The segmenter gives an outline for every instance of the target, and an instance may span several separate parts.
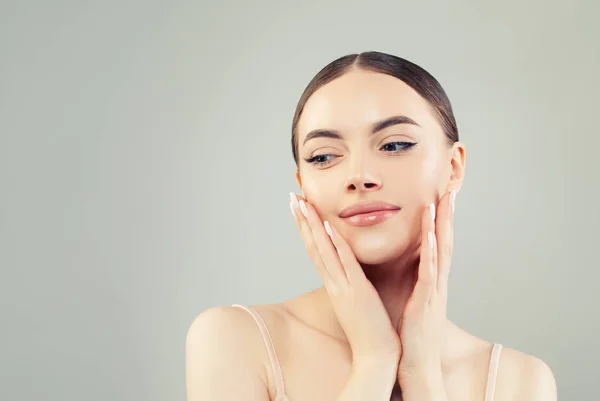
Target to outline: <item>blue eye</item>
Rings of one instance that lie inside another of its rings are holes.
[[[398,154],[406,151],[416,145],[416,143],[408,142],[397,141],[395,142],[390,142],[384,145],[379,149],[386,152],[394,154]],[[332,162],[337,156],[330,154],[322,154],[307,158],[303,159],[308,163],[320,167],[326,166]]]
[[[412,147],[416,145],[416,143],[408,142],[396,141],[398,142],[392,142],[385,144],[380,148],[383,150],[393,153],[399,153],[407,150]]]
[[[317,155],[310,158],[304,159],[307,163],[316,165],[320,166],[324,166],[332,162],[334,155],[330,154],[320,154],[322,155]]]

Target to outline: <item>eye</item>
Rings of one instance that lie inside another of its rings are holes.
[[[416,145],[416,143],[411,142],[407,142],[397,141],[395,142],[390,142],[386,144],[384,144],[381,148],[381,150],[395,154],[400,153],[406,151]]]
[[[307,163],[312,164],[316,166],[325,166],[329,164],[333,161],[334,155],[330,154],[322,154],[320,155],[316,155],[310,158],[306,158],[305,160]]]

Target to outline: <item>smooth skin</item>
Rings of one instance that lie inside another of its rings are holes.
[[[441,348],[445,318],[448,276],[450,266],[454,201],[457,192],[453,191],[442,198],[441,214],[437,217],[439,224],[435,222],[435,206],[431,203],[422,213],[422,243],[420,259],[417,281],[406,305],[402,320],[393,326],[375,289],[367,278],[346,241],[329,222],[321,222],[315,210],[303,200],[292,196],[291,207],[312,259],[319,271],[331,299],[335,311],[351,346],[354,364],[361,366],[370,359],[385,361],[391,359],[397,366],[397,379],[406,400],[416,399],[448,400],[444,390],[441,360]],[[446,252],[438,253],[438,242]],[[388,391],[381,399],[389,399]],[[392,389],[393,381],[385,388]],[[326,240],[328,234],[332,241]]]
[[[449,145],[433,109],[419,94],[400,80],[387,75],[356,69],[319,88],[308,100],[297,126],[299,162],[296,177],[302,195],[293,195],[290,201],[293,217],[312,262],[324,283],[322,287],[279,304],[251,306],[265,319],[279,357],[287,393],[291,401],[357,400],[483,401],[492,344],[461,329],[447,318],[448,279],[451,268],[455,204],[463,181],[465,166],[465,147],[460,141]],[[275,400],[274,377],[262,338],[252,317],[241,309],[221,305],[202,312],[189,327],[186,344],[186,384],[188,401],[213,400]],[[494,401],[557,400],[555,379],[548,365],[538,358],[507,347],[502,349]],[[393,217],[374,226],[356,227],[339,217],[341,210],[357,202],[379,200],[397,205],[401,210]],[[372,127],[378,122],[397,115],[407,116],[417,124],[396,124],[374,133]],[[338,137],[324,136],[306,140],[309,132],[318,129],[336,130]]]

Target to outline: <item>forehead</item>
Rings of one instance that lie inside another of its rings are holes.
[[[307,101],[297,126],[298,135],[300,140],[309,132],[315,129],[328,128],[348,131],[370,127],[373,123],[391,116],[402,115],[412,118],[424,128],[435,123],[434,115],[428,102],[413,89],[398,78],[385,74],[361,70],[353,70],[319,88]]]

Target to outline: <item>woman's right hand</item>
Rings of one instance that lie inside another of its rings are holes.
[[[339,232],[327,222],[323,223],[315,209],[303,199],[291,193],[291,209],[308,253],[324,283],[333,308],[350,344],[353,356],[353,364],[388,362],[397,364],[399,362],[401,346],[399,337],[391,322],[388,314],[376,290],[365,275],[351,248]]]

